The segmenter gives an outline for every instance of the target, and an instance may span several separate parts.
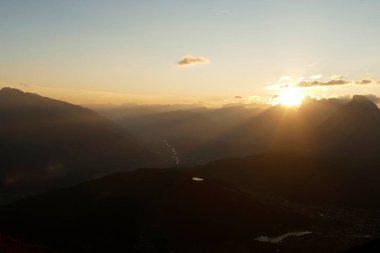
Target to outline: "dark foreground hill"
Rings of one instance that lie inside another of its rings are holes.
[[[242,159],[222,160],[191,169],[148,169],[116,174],[68,188],[24,199],[0,208],[0,233],[37,243],[61,252],[277,252],[342,252],[352,247],[380,237],[380,217],[377,211],[379,200],[378,175],[376,161],[365,163],[319,157],[307,157],[295,155],[264,155]]]
[[[371,241],[369,242],[355,247],[350,250],[349,250],[345,253],[375,253],[380,252],[380,240],[374,240],[376,241]]]
[[[152,169],[112,175],[74,187],[31,197],[0,209],[0,232],[19,238],[31,240],[62,252],[243,252],[247,248],[273,249],[272,245],[254,241],[258,236],[279,235],[294,231],[309,231],[311,227],[311,219],[301,214],[257,201],[246,194],[212,180],[197,181],[189,174],[174,170],[166,170]]]
[[[298,154],[268,154],[253,156],[245,158],[218,160],[199,167],[192,168],[191,171],[203,177],[211,178],[233,186],[245,191],[253,193],[273,194],[277,196],[281,196],[285,199],[309,205],[336,206],[354,208],[370,209],[375,210],[380,209],[380,169],[380,158],[371,158],[336,156],[308,155]]]
[[[128,170],[143,166],[154,166],[159,161],[156,156],[142,147],[131,138],[125,135],[110,121],[87,109],[64,102],[51,99],[9,88],[2,88],[0,92],[0,178],[2,193],[6,190],[32,189],[41,190],[59,186],[63,183],[74,182],[107,173],[123,170]]]

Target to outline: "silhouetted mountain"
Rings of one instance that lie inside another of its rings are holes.
[[[340,102],[335,99],[319,100],[305,99],[303,105],[298,108],[278,105],[269,108],[257,116],[249,119],[231,130],[222,137],[225,142],[223,154],[219,158],[224,156],[231,157],[244,156],[261,153],[275,152],[284,151],[288,152],[293,151],[300,151],[311,145],[311,140],[312,131],[338,110],[342,106]]]
[[[1,186],[3,190],[18,190],[22,188],[45,189],[58,186],[62,183],[74,182],[114,171],[136,168],[143,165],[154,165],[158,158],[124,134],[110,121],[87,109],[64,102],[51,99],[9,88],[2,88],[0,92],[0,150],[1,156],[0,165],[1,169],[0,174]]]
[[[333,115],[317,128],[319,129],[312,135],[316,139],[315,146],[316,150],[327,154],[342,154],[362,156],[377,156],[380,148],[380,112],[376,105],[364,96],[355,95],[351,101],[343,106]]]

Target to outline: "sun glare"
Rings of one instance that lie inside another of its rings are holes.
[[[305,96],[299,89],[295,88],[287,88],[280,93],[277,99],[278,103],[279,104],[285,106],[300,106]]]

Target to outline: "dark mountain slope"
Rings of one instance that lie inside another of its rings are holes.
[[[311,229],[311,220],[303,215],[257,201],[245,194],[212,180],[194,181],[191,174],[185,174],[177,170],[159,170],[142,170],[112,175],[74,187],[40,195],[26,199],[0,209],[0,232],[46,245],[61,252],[206,252],[246,252],[246,250],[274,250],[274,245],[257,242],[255,238],[262,235],[281,234],[291,231],[307,230]],[[276,246],[276,248],[286,248],[285,244]]]
[[[286,199],[305,204],[328,206],[335,206],[370,209],[375,210],[380,208],[380,189],[379,185],[380,179],[379,159],[365,159],[348,157],[332,156],[312,156],[293,154],[268,154],[266,155],[259,155],[238,159],[219,160],[208,164],[190,169],[194,173],[198,174],[202,177],[211,178],[223,182],[246,192],[255,194],[259,193],[280,196]]]
[[[376,105],[364,96],[359,96],[357,95],[353,97],[352,101],[346,104],[341,108],[332,116],[322,124],[314,134],[316,141],[316,150],[328,154],[343,154],[361,156],[377,156],[380,148],[380,112]]]
[[[257,116],[251,118],[227,132],[221,139],[225,141],[225,145],[221,145],[224,149],[224,156],[231,157],[244,156],[261,153],[275,152],[284,151],[288,152],[293,151],[301,151],[312,145],[312,134],[315,129],[337,111],[342,105],[338,100],[334,99],[320,100],[306,99],[300,108],[296,108],[277,105],[269,108]]]
[[[153,165],[158,161],[157,157],[139,145],[133,140],[127,137],[110,121],[87,109],[64,102],[51,99],[9,88],[5,88],[0,91],[0,151],[1,155],[0,164],[0,177],[2,185],[8,189],[17,189],[27,187],[39,189],[55,186],[59,182],[67,182],[87,179],[97,175],[125,169],[131,169],[144,165]]]
[[[353,248],[351,250],[345,251],[348,253],[375,253],[380,252],[380,240],[374,240],[376,241],[371,241],[362,245],[357,246]]]
[[[56,252],[46,248],[39,245],[37,245],[28,241],[20,240],[20,239],[7,236],[3,235],[0,235],[0,252],[9,253],[56,253]]]

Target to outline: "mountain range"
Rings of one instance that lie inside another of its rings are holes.
[[[202,108],[158,109],[134,107],[124,114],[119,110],[110,114],[104,111],[100,114],[86,108],[5,87],[0,92],[0,171],[2,204],[0,208],[0,251],[18,250],[22,252],[308,252],[338,252],[376,249],[380,235],[380,186],[380,177],[378,151],[380,147],[380,111],[366,96],[355,96],[347,103],[334,99],[306,99],[299,108],[275,106],[266,109],[250,108],[241,105],[215,109]],[[31,250],[26,245],[34,245]]]
[[[2,88],[0,92],[0,150],[1,156],[0,165],[1,169],[0,174],[1,187],[2,191],[38,190],[50,189],[63,184],[73,183],[112,172],[135,169],[142,166],[154,166],[160,163],[159,157],[142,146],[133,138],[123,132],[111,121],[88,109],[78,106],[10,88]]]
[[[126,132],[131,133],[154,152],[161,153],[162,158],[168,162],[173,161],[171,149],[173,146],[180,157],[182,166],[191,166],[217,159],[240,157],[254,154],[278,152],[295,152],[337,155],[343,155],[359,151],[361,156],[376,156],[376,150],[379,146],[379,121],[380,113],[376,105],[364,96],[355,95],[352,100],[346,103],[333,98],[318,100],[307,98],[299,108],[294,107],[274,106],[266,109],[258,108],[246,108],[240,105],[218,109],[190,110],[178,110],[144,114],[134,113],[133,117],[127,116],[115,119],[116,124],[120,125]],[[167,146],[167,142],[170,143],[170,151]]]

